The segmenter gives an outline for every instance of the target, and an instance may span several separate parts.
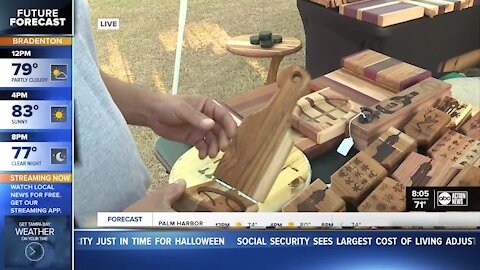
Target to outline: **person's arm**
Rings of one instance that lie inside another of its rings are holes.
[[[213,158],[217,155],[220,150],[224,150],[229,144],[236,132],[237,126],[229,111],[209,98],[196,96],[177,96],[157,94],[147,90],[116,79],[102,72],[102,77],[107,88],[114,101],[122,113],[129,124],[147,126],[153,129],[157,134],[166,138],[195,146],[199,151],[199,157],[203,159],[208,155]]]

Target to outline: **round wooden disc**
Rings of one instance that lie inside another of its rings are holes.
[[[275,44],[270,48],[262,48],[259,46],[250,44],[250,35],[244,35],[235,37],[228,40],[226,44],[226,49],[232,53],[243,56],[250,57],[258,57],[262,58],[277,57],[286,56],[298,52],[302,48],[302,44],[300,40],[296,38],[292,37],[283,37],[283,43]]]
[[[282,170],[277,178],[266,199],[263,203],[258,203],[259,211],[266,212],[273,212],[280,211],[283,206],[296,195],[308,186],[311,181],[311,169],[309,161],[303,153],[297,147],[293,147]],[[197,149],[192,147],[177,160],[172,169],[169,178],[170,183],[174,182],[179,179],[185,179],[187,183],[187,188],[201,184],[215,179],[213,174],[223,154],[222,152],[214,159],[207,158],[203,160],[199,159]]]

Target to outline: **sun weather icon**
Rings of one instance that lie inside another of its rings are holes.
[[[51,72],[50,79],[52,81],[63,81],[67,80],[68,76],[68,65],[51,65],[50,68]]]
[[[53,123],[62,123],[67,122],[67,106],[53,106],[51,107],[50,108],[51,113],[51,117],[50,121]]]

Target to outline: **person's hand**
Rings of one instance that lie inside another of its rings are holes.
[[[182,195],[185,191],[186,187],[186,183],[185,180],[181,179],[172,184],[165,185],[158,188],[154,191],[149,193],[143,198],[128,207],[128,208],[123,211],[127,212],[169,212],[173,211],[172,206]]]
[[[228,110],[214,102],[214,101],[205,97],[195,96],[162,96],[153,106],[153,111],[149,125],[157,134],[166,138],[195,146],[199,151],[199,157],[202,159],[208,156],[212,158],[216,156],[220,150],[225,150],[236,133],[237,127],[236,123]]]

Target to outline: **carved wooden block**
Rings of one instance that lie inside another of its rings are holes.
[[[451,97],[444,97],[437,106],[436,108],[450,115],[451,117],[451,121],[449,127],[454,128],[461,125],[468,120],[471,115],[472,107],[470,104],[466,104]]]
[[[331,177],[332,182],[331,189],[345,201],[353,203],[354,205],[358,205],[378,184],[382,179],[386,177],[387,173],[386,169],[384,168],[367,154],[363,152],[360,152],[335,172]]]
[[[284,206],[282,210],[284,212],[334,212],[345,211],[345,202],[337,195],[331,190],[326,187],[325,183],[320,179],[318,179],[309,186]]]
[[[292,116],[292,126],[303,134],[320,144],[322,144],[340,136],[344,136],[348,121],[357,114],[351,110],[359,111],[359,106],[353,103],[347,98],[338,94],[328,87],[317,92],[311,93],[299,99],[296,106],[293,111]]]
[[[423,17],[424,15],[424,8],[419,6],[407,3],[403,3],[399,1],[383,0],[370,0],[368,1],[363,1],[345,5],[341,5],[339,10],[340,14],[354,18],[380,26],[387,26]]]
[[[416,151],[417,145],[415,140],[406,134],[397,129],[392,127],[385,132],[365,149],[363,151],[371,157],[378,162],[390,172],[392,172],[412,151]]]
[[[362,119],[358,118],[352,122],[352,134],[355,141],[355,145],[357,149],[362,150],[366,148],[368,144],[372,142],[390,127],[400,128],[406,124],[415,114],[423,108],[433,106],[443,97],[451,94],[451,85],[434,78],[428,78],[411,87],[402,91],[370,108],[374,112],[378,113],[378,118],[375,117],[371,122],[362,122]]]
[[[473,165],[480,157],[480,141],[470,138],[462,134],[458,133],[454,131],[450,131],[445,134],[428,150],[428,154],[434,159],[442,160],[443,159],[449,160],[453,162],[455,167],[461,169],[465,166],[469,165]]]
[[[474,139],[479,140],[480,140],[480,113],[477,113],[469,120],[464,124],[461,126],[460,130],[467,136]]]
[[[379,53],[371,50],[365,50],[342,59],[342,66],[347,69],[361,76],[363,76],[393,89],[397,90],[397,92],[405,89],[427,78],[431,77],[431,72],[426,70]]]
[[[416,140],[418,146],[424,146],[429,147],[444,134],[448,130],[447,126],[449,125],[451,119],[449,115],[437,109],[431,107],[423,109],[416,114],[412,120],[407,123],[403,129],[405,133]]]
[[[378,185],[375,189],[358,207],[358,211],[363,212],[398,212],[405,211],[406,207],[405,196],[406,198],[406,187],[399,182],[387,177]]]
[[[214,173],[217,178],[237,189],[259,202],[264,201],[281,170],[291,150],[293,143],[290,132],[291,124],[291,114],[298,99],[307,93],[310,77],[306,71],[298,66],[290,66],[280,73],[277,84],[280,88],[266,106],[259,111],[244,118],[235,137],[225,152]]]
[[[458,186],[462,187],[473,186],[480,186],[480,168],[474,166],[468,165],[470,166],[467,166],[459,172],[455,178],[450,182],[448,186]]]
[[[180,212],[254,212],[258,210],[257,205],[243,196],[239,195],[237,191],[231,190],[220,184],[215,181],[210,181],[199,185],[188,188],[181,198],[172,206],[173,209]]]
[[[397,169],[392,175],[393,178],[406,186],[446,186],[453,178],[457,174],[459,170],[452,167],[452,162],[445,160],[438,161],[414,152],[412,152]]]

